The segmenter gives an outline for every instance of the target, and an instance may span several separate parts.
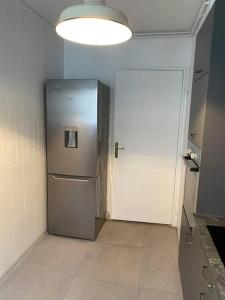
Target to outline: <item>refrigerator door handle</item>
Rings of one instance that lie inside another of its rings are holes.
[[[87,182],[95,178],[91,177],[86,177],[72,176],[56,175],[52,175],[54,179],[59,180],[70,180],[74,181]]]

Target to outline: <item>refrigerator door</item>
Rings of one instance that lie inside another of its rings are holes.
[[[50,80],[47,82],[46,97],[47,143],[48,174],[58,174],[93,177],[97,176],[98,140],[98,80]]]
[[[48,232],[51,234],[79,238],[95,240],[96,234],[95,224],[96,212],[96,179],[90,178],[83,178],[67,177],[48,175]]]

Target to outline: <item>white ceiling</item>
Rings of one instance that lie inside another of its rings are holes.
[[[134,32],[143,33],[166,32],[177,32],[175,31],[187,32],[191,31],[200,10],[203,0],[106,0],[108,5],[121,10],[129,17],[130,25]],[[56,24],[58,16],[63,9],[69,6],[82,3],[82,0],[21,0],[23,1],[37,12],[49,22],[54,25]]]

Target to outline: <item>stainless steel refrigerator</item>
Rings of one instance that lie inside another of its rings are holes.
[[[48,197],[48,233],[57,235],[95,240],[106,218],[107,171],[108,145],[109,119],[109,88],[96,80],[48,80],[46,86],[46,111],[47,145]]]

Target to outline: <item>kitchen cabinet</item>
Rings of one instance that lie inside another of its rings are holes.
[[[192,299],[191,289],[190,282],[191,271],[190,267],[191,259],[191,251],[192,239],[192,235],[184,209],[183,208],[181,227],[180,243],[179,254],[179,263],[180,273],[183,291],[184,300],[188,300]]]
[[[215,7],[213,7],[200,30],[197,36],[196,41],[195,59],[194,68],[194,72],[193,81],[195,81],[209,72],[210,57],[211,51],[212,39],[213,27],[214,19]]]
[[[204,125],[205,115],[206,104],[207,92],[208,80],[208,76],[207,74],[204,76],[199,80],[195,82],[194,81],[192,92],[192,101],[190,117],[189,126],[189,140],[190,140],[195,144],[201,148],[202,148],[203,140]]]
[[[197,77],[194,73],[194,79],[192,93],[188,139],[201,149],[201,163],[198,188],[196,196],[197,200],[196,213],[203,215],[220,216],[225,216],[225,186],[224,182],[225,174],[225,160],[224,156],[225,150],[225,65],[225,44],[224,40],[225,32],[225,0],[216,0],[210,12],[197,36],[196,52],[195,59],[195,72],[197,67],[203,70],[202,75]]]
[[[191,253],[191,263],[190,282],[192,294],[192,299],[195,300],[203,299],[201,300],[209,299],[213,300],[218,298],[216,291],[216,284],[213,277],[212,273],[211,268],[208,262],[202,247],[199,234],[198,229],[194,229],[192,238]]]
[[[183,210],[181,228],[180,242],[179,255],[179,266],[182,286],[183,292],[184,300],[218,300],[218,297],[216,285],[212,272],[211,267],[205,254],[203,250],[199,233],[199,229],[195,227],[193,230],[190,229],[186,215],[184,209]]]
[[[225,32],[225,0],[216,0],[213,7],[197,37],[196,46],[195,62],[189,128],[189,140],[195,144],[199,149],[195,153],[201,152],[200,156],[201,160],[200,171],[198,177],[198,185],[196,189],[196,210],[191,211],[200,215],[225,217],[225,186],[224,182],[225,174],[225,69],[225,44],[224,40]],[[182,218],[179,257],[179,265],[184,296],[184,300],[218,300],[217,287],[213,276],[211,267],[203,249],[198,227],[194,226],[186,220],[185,212],[183,212]],[[185,195],[184,200],[191,203],[192,195]],[[186,212],[189,220],[188,206],[185,204]],[[190,224],[193,229],[187,229]],[[187,181],[188,187],[191,183]]]

